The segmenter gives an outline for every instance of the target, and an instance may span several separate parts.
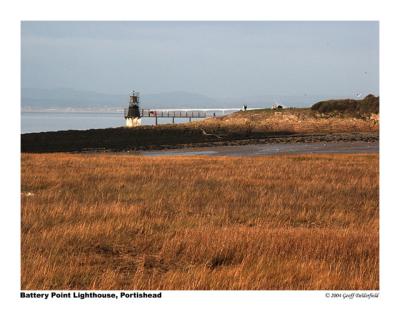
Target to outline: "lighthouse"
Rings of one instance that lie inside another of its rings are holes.
[[[130,95],[129,108],[125,110],[125,114],[126,126],[129,127],[133,127],[140,126],[141,124],[141,117],[139,107],[139,92],[132,91],[132,95]]]

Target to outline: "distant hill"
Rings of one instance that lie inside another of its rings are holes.
[[[193,107],[204,108],[213,108],[221,106],[222,104],[219,100],[206,96],[200,94],[185,92],[167,92],[165,93],[149,94],[145,94],[141,95],[141,102],[143,107],[147,108],[189,108]]]
[[[125,108],[129,102],[129,93],[122,95],[105,94],[96,92],[86,91],[82,91],[71,89],[62,88],[58,89],[45,89],[23,88],[21,92],[21,107],[26,110],[47,109],[65,109],[69,108],[74,109],[104,109],[108,108],[119,109]],[[141,106],[144,108],[186,108],[194,107],[209,108],[221,106],[221,102],[215,99],[199,94],[184,92],[165,92],[167,93],[147,94],[141,94]]]
[[[123,103],[128,101],[125,96],[105,94],[87,91],[83,91],[65,88],[53,89],[46,89],[24,88],[21,91],[21,105],[23,109],[31,108],[32,109],[46,109],[69,108],[88,108],[117,107],[123,105]]]

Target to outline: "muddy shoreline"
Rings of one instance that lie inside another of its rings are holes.
[[[47,132],[26,134],[21,134],[21,152],[39,153],[58,152],[121,152],[178,149],[187,148],[231,146],[269,144],[281,144],[331,142],[379,142],[379,132],[335,133],[302,133],[280,132],[230,132],[214,134],[204,134],[201,129],[172,127],[168,128],[144,127],[136,129],[117,128],[96,130]]]
[[[172,146],[159,146],[162,148],[154,148],[142,149],[145,150],[160,150],[171,149],[194,148],[215,147],[236,146],[253,145],[274,144],[319,143],[346,142],[354,142],[377,143],[379,142],[379,133],[333,133],[331,134],[304,134],[284,135],[280,135],[264,138],[244,139],[228,141],[221,141],[187,144]]]
[[[217,156],[240,157],[251,157],[275,155],[306,154],[352,154],[361,153],[365,154],[374,153],[379,153],[379,142],[353,141],[340,142],[336,141],[335,142],[289,143],[247,144],[249,145],[221,146],[198,147],[192,148],[155,150],[153,151],[137,151],[133,154],[148,156],[196,156],[200,155],[205,156]]]

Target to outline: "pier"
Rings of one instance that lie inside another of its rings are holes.
[[[158,125],[158,118],[172,118],[172,123],[175,124],[175,118],[187,118],[190,123],[192,119],[201,118],[214,117],[224,115],[233,112],[243,110],[240,108],[226,108],[206,109],[200,108],[202,109],[139,109],[140,117],[153,118],[155,119],[155,125]],[[129,108],[124,108],[124,114],[125,118],[128,118],[130,113]]]
[[[132,90],[132,96],[130,94],[129,107],[124,109],[124,117],[126,121],[126,127],[132,127],[141,126],[141,117],[151,118],[155,118],[155,125],[158,125],[158,118],[171,118],[174,125],[175,121],[175,118],[185,118],[189,120],[190,123],[193,118],[201,118],[214,117],[224,115],[228,112],[230,113],[233,112],[247,109],[246,105],[241,108],[207,108],[185,109],[146,109],[140,108],[140,93]]]

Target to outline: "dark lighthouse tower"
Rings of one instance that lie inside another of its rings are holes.
[[[125,109],[125,115],[126,125],[127,127],[131,127],[140,126],[141,124],[141,117],[139,107],[139,92],[132,91],[132,95],[130,95],[129,109]]]

